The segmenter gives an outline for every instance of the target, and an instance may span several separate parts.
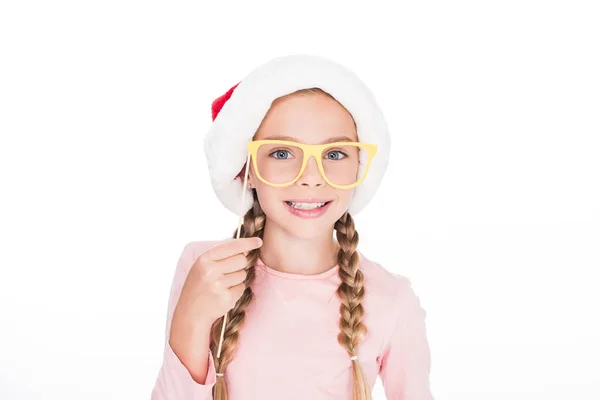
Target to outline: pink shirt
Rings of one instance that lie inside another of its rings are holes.
[[[228,388],[229,400],[333,400],[351,400],[351,361],[348,354],[337,341],[340,301],[336,293],[341,281],[337,273],[338,265],[318,275],[303,275],[280,272],[265,265],[259,260],[253,285],[254,298],[247,309],[234,360],[227,367],[224,377]],[[380,265],[368,259],[359,251],[360,267],[364,275],[365,298],[362,303],[364,310],[363,321],[369,331],[359,346],[358,359],[372,389],[379,375],[388,400],[433,400],[429,385],[430,363],[430,351],[426,335],[425,312],[406,277],[391,273]],[[163,363],[159,371],[152,394],[152,400],[212,400],[212,388],[217,380],[213,355],[208,350],[209,368],[205,384],[200,384],[195,381],[168,344],[171,319],[185,279],[196,258],[216,241],[195,241],[186,245],[177,264],[169,300]]]

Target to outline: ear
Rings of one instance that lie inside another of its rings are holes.
[[[243,184],[246,172],[246,166],[244,166],[240,171],[236,177],[236,179],[240,179]],[[254,187],[253,182],[252,169],[250,169],[248,176],[247,185],[249,188],[253,188]]]
[[[254,180],[252,168],[250,168],[250,170],[248,174],[248,178],[247,183],[248,187],[252,189],[253,187],[254,189]],[[245,171],[244,172],[245,174]]]

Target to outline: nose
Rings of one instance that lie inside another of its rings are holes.
[[[324,181],[318,168],[317,162],[312,155],[308,160],[305,168],[302,174],[296,183],[297,185],[302,186],[317,187],[321,187],[325,185],[325,181]]]

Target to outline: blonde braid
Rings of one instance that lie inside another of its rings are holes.
[[[246,288],[243,294],[238,300],[233,309],[229,311],[228,321],[225,329],[220,358],[214,357],[216,371],[223,374],[229,363],[234,357],[240,330],[245,318],[245,311],[253,298],[253,294],[251,285],[255,277],[255,266],[259,256],[259,249],[254,249],[247,254],[247,275],[245,280]],[[254,191],[254,203],[252,208],[245,214],[243,225],[240,231],[240,237],[252,237],[259,236],[262,240],[266,217],[260,205]],[[220,340],[223,321],[225,317],[221,317],[214,322],[211,331],[211,339],[210,348],[212,353],[217,355],[217,347]],[[216,383],[213,389],[213,400],[227,400],[228,398],[226,385],[224,377],[218,375]],[[237,238],[237,228],[234,232],[233,237]]]
[[[341,331],[338,336],[338,341],[350,356],[356,356],[359,344],[368,331],[366,327],[361,321],[365,310],[361,304],[365,294],[363,282],[363,274],[359,267],[359,256],[356,250],[359,239],[352,217],[346,212],[335,224],[336,235],[340,248],[338,253],[339,275],[342,282],[338,288],[337,293],[341,301],[340,311],[341,315],[339,325]],[[352,363],[353,385],[352,400],[371,400],[371,392],[365,375],[358,360],[354,359]]]

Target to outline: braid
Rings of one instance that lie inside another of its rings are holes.
[[[259,249],[253,249],[247,255],[247,275],[245,280],[246,288],[244,292],[237,302],[233,309],[229,311],[229,319],[225,329],[220,357],[214,359],[217,372],[224,373],[229,363],[234,357],[240,330],[243,324],[245,317],[245,311],[253,298],[253,293],[251,288],[251,284],[255,277],[255,266],[259,256]],[[256,197],[256,192],[254,192],[254,203],[252,208],[245,214],[243,224],[240,231],[240,237],[260,237],[262,240],[266,217]],[[211,338],[210,349],[215,355],[220,338],[224,317],[221,317],[213,323],[211,330]],[[213,389],[213,400],[227,400],[228,398],[225,380],[223,376],[217,376],[217,381]],[[233,237],[237,238],[237,228],[234,232]]]
[[[361,302],[364,298],[365,292],[363,282],[363,274],[359,267],[359,256],[356,250],[360,236],[355,229],[354,221],[347,211],[335,224],[336,235],[340,248],[338,253],[339,275],[342,282],[338,288],[337,293],[341,301],[338,343],[352,356],[357,355],[358,345],[367,333],[367,327],[361,322],[364,312]],[[352,400],[371,400],[371,392],[366,378],[358,360],[354,360],[352,364],[353,384]]]

